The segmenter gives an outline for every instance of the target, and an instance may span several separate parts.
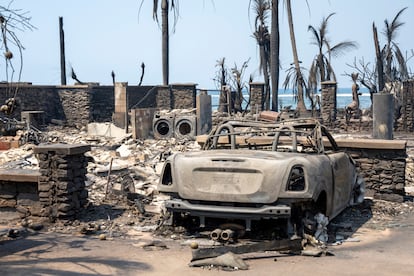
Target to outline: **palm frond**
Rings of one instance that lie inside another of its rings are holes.
[[[321,42],[320,37],[318,32],[313,26],[309,25],[308,27],[308,31],[311,31],[312,35],[313,33],[312,40],[311,44],[315,45],[319,47],[321,44]]]
[[[220,67],[224,66],[225,62],[225,57],[222,58],[216,61],[216,66],[219,66]]]
[[[397,33],[396,32],[401,26],[405,24],[405,23],[400,21],[399,19],[402,14],[408,7],[405,7],[399,11],[391,22],[390,24],[387,19],[384,21],[385,25],[385,29],[384,29],[383,33],[387,38],[388,42],[390,42],[395,39],[395,37]]]
[[[327,36],[327,31],[329,18],[333,16],[334,15],[336,14],[334,13],[332,13],[327,16],[329,17],[323,18],[323,19],[321,23],[320,30],[320,32],[319,30],[320,36],[322,41],[325,40],[326,34]]]
[[[401,80],[406,80],[409,78],[406,61],[401,51],[398,46],[394,44],[395,50],[395,54],[397,62],[399,69],[399,73]]]
[[[268,0],[254,0],[253,7],[254,14],[256,14],[255,21],[255,29],[257,29],[259,25],[261,25],[265,24],[268,20],[269,16],[270,4]]]
[[[179,13],[179,1],[177,0],[171,0],[171,12],[172,10],[174,15],[173,18],[174,18],[173,25],[173,30],[172,28],[173,33],[175,32],[177,21],[178,23]]]
[[[335,72],[334,71],[331,63],[329,61],[326,65],[327,75],[328,80],[331,80],[336,82],[337,81]]]
[[[153,20],[157,22],[158,23],[159,23],[158,16],[158,0],[153,0]]]
[[[317,59],[314,59],[309,70],[308,83],[309,88],[314,89],[318,88],[317,87],[318,81],[320,78],[320,73]]]
[[[299,74],[298,72],[294,66],[293,66],[286,70],[286,76],[283,85],[284,90],[291,88],[294,95],[294,98],[297,103],[298,97],[298,89],[299,85],[303,87],[306,91],[307,88],[306,83],[307,80],[304,77],[303,71],[307,70],[306,69],[302,67],[299,68]]]
[[[338,57],[344,54],[348,51],[353,50],[358,48],[358,44],[356,42],[352,41],[343,41],[330,48],[330,52],[333,57]]]

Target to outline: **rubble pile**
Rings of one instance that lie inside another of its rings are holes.
[[[127,225],[155,229],[165,196],[157,193],[156,189],[164,160],[174,152],[190,151],[199,150],[199,146],[196,142],[189,140],[177,140],[173,138],[166,140],[155,140],[151,139],[141,140],[134,140],[131,134],[126,134],[122,137],[118,138],[99,136],[94,137],[88,136],[86,131],[72,128],[50,127],[47,132],[48,143],[77,144],[90,145],[91,150],[85,153],[86,161],[64,160],[55,167],[64,166],[69,163],[83,164],[87,163],[85,185],[88,195],[88,203],[84,211],[77,215],[82,217],[72,222],[68,221],[56,224],[50,227],[51,231],[70,232],[74,231],[92,233],[106,232],[110,231],[112,237],[117,232],[127,234],[129,230],[122,226]],[[27,169],[38,170],[42,168],[42,160],[48,159],[40,153],[37,157],[34,151],[36,146],[32,144],[27,144],[18,148],[0,152],[0,169]],[[65,211],[69,207],[61,203],[61,209]],[[70,209],[66,215],[72,215]],[[65,174],[66,182],[70,182]],[[46,202],[47,198],[39,198]],[[75,174],[70,176],[76,178]],[[42,179],[48,176],[41,176]],[[38,157],[41,161],[39,165]]]

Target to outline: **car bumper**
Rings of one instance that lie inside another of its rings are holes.
[[[174,212],[187,213],[192,216],[200,217],[200,227],[204,227],[204,221],[206,217],[213,218],[218,218],[241,219],[246,221],[247,226],[250,226],[251,220],[256,220],[274,218],[272,219],[285,218],[289,218],[291,215],[291,208],[286,205],[266,205],[259,207],[245,207],[223,206],[196,204],[191,203],[185,200],[177,199],[173,199],[165,201],[165,206],[169,212]]]

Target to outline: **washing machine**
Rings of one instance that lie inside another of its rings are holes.
[[[175,118],[174,126],[174,130],[175,136],[177,139],[182,139],[186,138],[188,139],[195,140],[197,133],[197,124],[196,126],[197,120],[196,115],[177,115]]]
[[[174,135],[174,116],[172,115],[164,115],[157,113],[154,115],[153,124],[153,130],[154,138],[159,139],[165,139],[172,138]]]

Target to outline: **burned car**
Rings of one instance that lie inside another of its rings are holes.
[[[213,231],[211,237],[216,237],[229,229],[246,232],[261,228],[282,230],[287,235],[300,235],[307,231],[316,231],[315,214],[322,214],[331,220],[348,206],[362,202],[364,185],[362,178],[358,176],[355,162],[347,153],[340,151],[334,139],[327,129],[316,120],[307,119],[275,123],[256,121],[227,121],[219,125],[204,139],[202,151],[177,153],[170,156],[165,162],[158,188],[160,192],[170,195],[170,199],[164,203],[170,223],[189,227],[193,226]]]

